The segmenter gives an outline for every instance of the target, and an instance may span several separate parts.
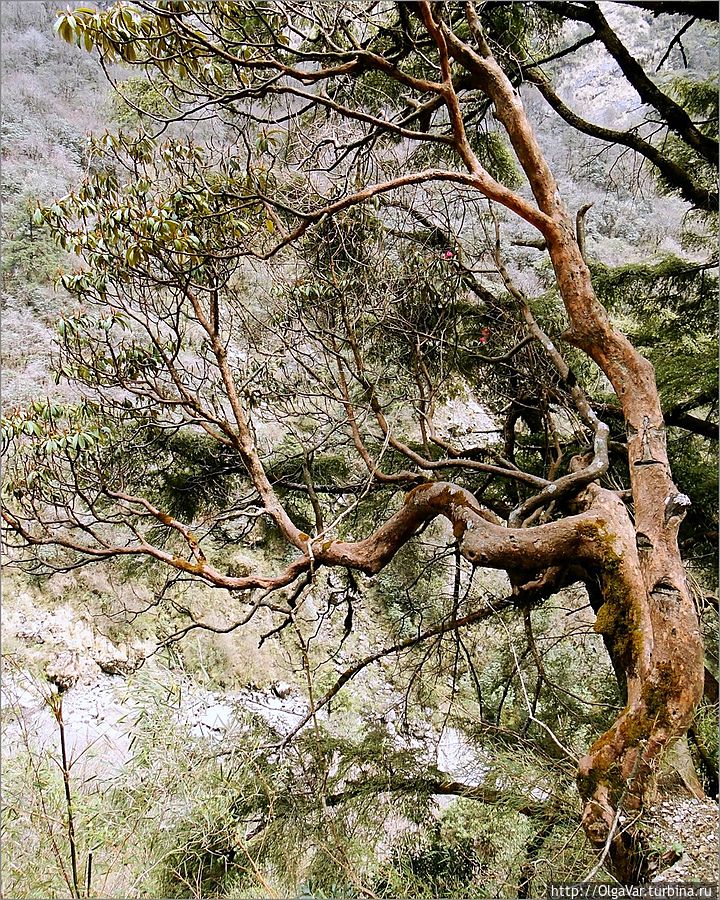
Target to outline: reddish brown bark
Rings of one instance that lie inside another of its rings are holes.
[[[604,600],[597,622],[626,673],[628,705],[611,729],[592,745],[579,767],[579,786],[586,803],[583,823],[591,842],[602,847],[616,822],[616,806],[637,807],[650,784],[652,771],[663,749],[688,729],[703,689],[703,650],[695,608],[688,589],[676,536],[688,501],[673,483],[667,453],[663,416],[652,366],[613,325],[594,293],[590,273],[578,245],[572,221],[559,196],[557,186],[523,108],[520,97],[481,39],[478,53],[454,35],[446,35],[451,52],[476,77],[478,86],[494,101],[496,115],[505,127],[540,209],[551,222],[541,226],[570,324],[564,337],[594,360],[611,382],[621,404],[627,428],[634,524],[619,503],[608,510],[615,545],[602,561],[599,573]],[[636,874],[630,838],[614,838],[609,853],[619,874],[626,878]]]

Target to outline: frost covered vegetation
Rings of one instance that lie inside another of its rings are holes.
[[[528,897],[544,895],[548,880],[712,880],[717,780],[716,418],[717,27],[714,4],[286,2],[158,1],[55,8],[53,3],[3,2],[3,413],[5,557],[3,636],[3,883],[10,897]]]

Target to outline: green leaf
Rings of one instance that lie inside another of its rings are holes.
[[[25,434],[29,436],[38,436],[41,434],[41,430],[38,424],[32,421],[28,420],[24,422],[22,429]]]
[[[68,43],[73,43],[75,38],[75,30],[77,23],[75,18],[72,15],[64,14],[59,17],[54,26],[56,31],[62,39]]]

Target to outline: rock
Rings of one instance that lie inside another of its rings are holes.
[[[143,662],[142,660],[133,660],[118,658],[116,659],[98,659],[97,663],[101,671],[106,674],[111,675],[127,676],[135,672]]]
[[[272,693],[280,699],[287,699],[292,692],[292,686],[286,682],[283,681],[274,683],[271,687]]]
[[[96,636],[91,654],[101,671],[107,674],[125,676],[132,674],[142,665],[145,659],[144,653],[135,651],[129,653],[125,645],[117,646],[102,636]]]
[[[658,849],[658,873],[653,880],[657,882],[697,881],[715,883],[718,875],[717,854],[713,852],[717,845],[718,825],[718,806],[707,798],[700,799],[678,796],[671,799],[667,799],[648,809],[644,817],[644,828],[649,838]]]
[[[214,732],[226,732],[234,715],[234,708],[224,703],[214,703],[201,711],[199,717],[196,727],[200,732],[204,729]]]
[[[446,727],[441,733],[437,746],[437,769],[472,786],[477,786],[483,783],[489,768],[488,764],[483,760],[469,743],[461,731],[451,727]],[[425,744],[425,738],[421,743]]]
[[[57,655],[55,659],[48,664],[45,669],[45,674],[48,680],[57,687],[60,692],[66,691],[78,683],[87,672],[87,660],[83,660],[77,652],[71,651],[64,651]]]

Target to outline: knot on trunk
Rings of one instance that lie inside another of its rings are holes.
[[[596,847],[602,847],[606,842],[614,823],[614,814],[611,806],[606,802],[601,802],[596,799],[592,799],[586,804],[582,818],[582,826],[589,841]]]
[[[686,495],[682,493],[676,493],[668,496],[665,501],[665,505],[664,520],[666,525],[673,519],[677,519],[680,521],[684,518],[689,508],[692,504],[690,498]]]

